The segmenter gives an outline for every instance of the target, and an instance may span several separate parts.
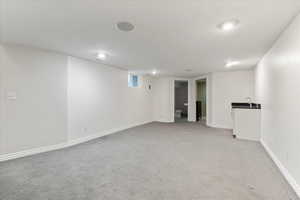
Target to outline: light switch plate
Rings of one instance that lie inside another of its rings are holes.
[[[16,100],[17,99],[17,95],[16,92],[7,92],[7,99],[10,100]]]

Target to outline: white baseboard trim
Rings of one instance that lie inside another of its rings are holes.
[[[291,186],[298,196],[300,199],[300,186],[281,162],[273,152],[263,140],[261,139],[260,141],[262,145],[266,151],[278,168],[287,181]]]
[[[144,122],[133,124],[126,126],[118,128],[110,129],[111,130],[102,131],[102,132],[87,136],[88,137],[77,138],[79,139],[73,139],[69,140],[68,145],[68,147],[71,146],[86,142],[94,139],[108,135],[121,131],[138,126],[146,124],[153,122],[154,121],[146,121]]]
[[[45,146],[17,152],[0,155],[0,162],[6,161],[19,158],[37,154],[65,148],[73,146],[79,144],[98,138],[121,131],[131,128],[149,123],[153,122],[151,121],[145,121],[147,122],[138,123],[122,127],[105,131],[95,134],[85,137],[67,141],[67,142],[62,143],[53,145]]]
[[[67,143],[62,143],[58,144],[52,145],[40,147],[27,150],[25,150],[17,152],[0,155],[0,162],[1,162],[14,159],[23,157],[32,155],[46,152],[55,150],[60,149],[67,147]]]
[[[231,130],[234,128],[230,127],[220,126],[213,124],[207,123],[207,125],[208,127],[222,129]]]
[[[160,119],[152,121],[154,122],[167,123],[172,123],[176,121],[172,120],[169,120]]]

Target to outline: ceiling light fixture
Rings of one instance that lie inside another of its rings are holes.
[[[156,75],[157,73],[156,69],[155,71],[154,69],[152,72],[152,75]]]
[[[97,58],[101,60],[105,60],[107,56],[105,53],[98,53],[97,56]]]
[[[226,68],[230,68],[234,66],[238,65],[241,63],[238,61],[228,61],[225,66]]]
[[[218,25],[218,28],[222,30],[223,31],[227,31],[225,32],[231,31],[237,27],[239,23],[239,20],[230,20],[226,21]]]

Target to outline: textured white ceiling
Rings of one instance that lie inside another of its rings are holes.
[[[105,51],[109,56],[103,63],[127,69],[140,71],[156,69],[161,73],[171,75],[190,77],[209,72],[225,70],[224,62],[229,59],[241,60],[241,65],[232,69],[251,68],[266,52],[281,32],[298,12],[300,8],[300,0],[294,0],[7,0],[1,0],[2,4],[1,17],[2,42],[28,45],[57,51],[80,57],[95,60],[97,51]],[[238,28],[234,32],[226,33],[222,32],[215,27],[227,19],[237,19],[241,22]],[[120,21],[128,21],[136,25],[133,32],[122,32],[117,29],[115,24]],[[185,69],[193,69],[187,73]]]

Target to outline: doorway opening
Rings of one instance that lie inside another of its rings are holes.
[[[205,125],[206,125],[207,113],[207,101],[206,103],[207,97],[207,92],[206,88],[207,81],[205,77],[204,79],[200,79],[196,81],[196,117],[196,121],[204,124]]]
[[[187,122],[188,120],[188,81],[186,80],[175,80],[175,89],[174,93],[175,93],[174,97],[175,102],[174,103],[174,112],[175,110],[174,117],[174,121],[177,122]]]

